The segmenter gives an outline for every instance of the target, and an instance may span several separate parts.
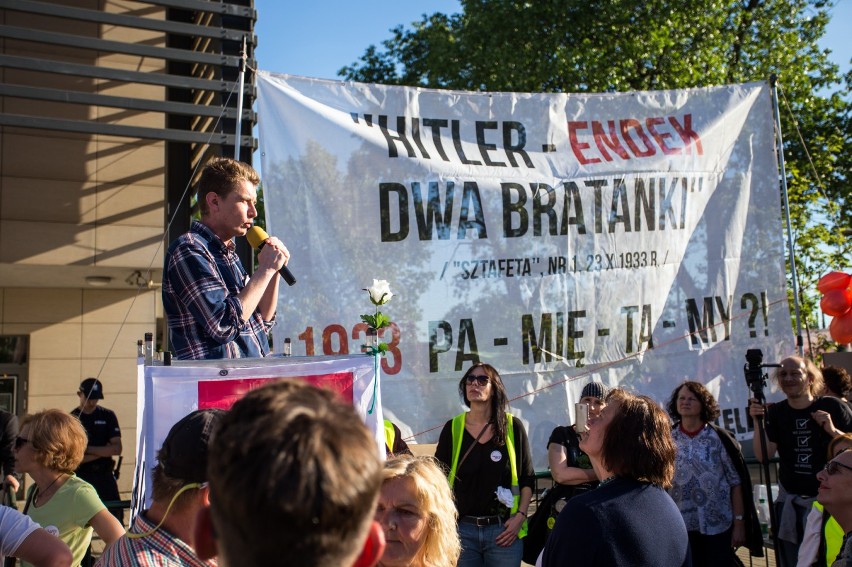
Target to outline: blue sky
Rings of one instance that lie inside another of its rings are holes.
[[[256,52],[259,68],[267,71],[331,79],[336,79],[339,68],[356,61],[370,44],[380,45],[381,41],[390,37],[389,29],[401,24],[408,26],[423,14],[436,12],[453,13],[460,10],[460,3],[456,0],[255,0],[258,18],[255,31],[260,41]],[[849,30],[852,26],[852,0],[838,0],[828,32],[821,44],[833,51],[832,58],[845,70],[849,70],[852,51],[848,38]]]

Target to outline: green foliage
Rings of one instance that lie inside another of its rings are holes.
[[[825,0],[562,0],[461,0],[462,10],[458,15],[426,14],[409,28],[397,26],[379,49],[371,45],[356,63],[339,70],[340,76],[357,81],[451,89],[529,92],[613,92],[682,88],[767,80],[773,73],[778,75],[791,222],[795,233],[797,270],[808,326],[816,325],[818,298],[815,282],[827,271],[847,268],[852,246],[850,172],[852,168],[852,108],[850,93],[852,71],[844,77],[817,44],[829,20],[832,3]],[[780,212],[778,230],[786,229]],[[804,146],[797,135],[796,123],[804,140]]]
[[[360,316],[361,320],[369,326],[375,329],[380,329],[389,326],[391,322],[390,318],[386,315],[382,313],[377,311],[374,315],[366,314]]]

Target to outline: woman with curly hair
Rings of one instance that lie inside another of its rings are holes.
[[[460,553],[460,543],[456,528],[457,514],[446,477],[435,460],[431,458],[403,455],[386,461],[383,471],[383,479],[375,519],[382,525],[387,546],[379,563],[379,567],[454,567]]]
[[[68,545],[73,555],[73,566],[79,566],[89,544],[94,530],[108,546],[125,532],[120,523],[105,507],[92,486],[75,476],[74,472],[82,460],[87,443],[87,436],[79,420],[57,409],[48,409],[23,418],[19,435],[15,441],[17,471],[30,474],[35,483],[28,491],[25,511],[31,518]]]
[[[688,380],[673,390],[666,409],[674,422],[672,434],[677,450],[673,483],[670,493],[682,514],[688,531],[694,567],[733,565],[735,548],[748,543],[753,555],[762,556],[762,540],[751,493],[751,480],[738,443],[732,434],[712,423],[721,414],[716,400],[703,384]]]
[[[490,364],[478,363],[469,368],[460,381],[458,387],[459,395],[470,410],[448,421],[441,432],[435,455],[449,472],[448,479],[453,491],[459,516],[458,529],[462,546],[458,567],[518,567],[522,561],[523,545],[521,540],[526,534],[526,520],[535,480],[528,438],[521,422],[508,413],[508,397],[500,375]]]

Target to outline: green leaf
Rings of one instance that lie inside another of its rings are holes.
[[[383,328],[388,326],[391,322],[388,316],[380,312],[378,312],[375,317],[375,323],[374,327],[377,329]]]

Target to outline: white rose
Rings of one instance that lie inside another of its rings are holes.
[[[376,305],[382,305],[388,303],[394,295],[390,290],[389,284],[387,280],[378,280],[374,279],[371,287],[366,289],[370,296],[372,303]]]
[[[513,494],[511,489],[503,487],[498,487],[496,491],[495,491],[499,502],[505,506],[510,509],[514,506],[514,499]]]

